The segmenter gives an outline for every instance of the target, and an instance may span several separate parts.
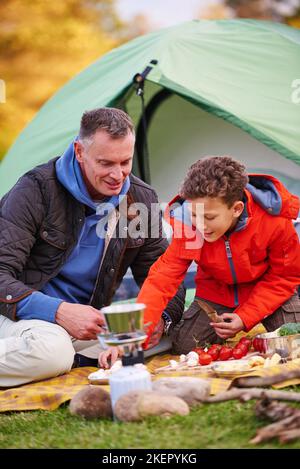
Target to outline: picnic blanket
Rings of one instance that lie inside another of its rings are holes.
[[[0,391],[0,412],[34,410],[53,410],[59,407],[63,403],[68,401],[79,391],[84,387],[88,385],[88,375],[98,369],[91,367],[83,367],[71,370],[70,372],[61,376],[42,381]],[[153,380],[168,376],[191,376],[204,378],[210,381],[211,385],[211,394],[215,395],[230,388],[237,376],[233,378],[223,378],[213,377],[206,372],[196,372],[190,371],[177,371],[165,373],[161,373],[153,375]],[[286,369],[290,370],[300,366],[300,360],[294,360],[283,365],[279,365],[268,368],[261,368],[248,374],[254,376],[268,376],[276,374]],[[165,354],[160,356],[155,356],[148,361],[147,365],[149,372],[153,373],[155,369],[167,365],[170,358],[179,358],[169,354]],[[300,379],[294,379],[272,386],[278,389],[293,385],[300,384]],[[109,386],[105,385],[101,387],[109,392]]]
[[[97,370],[97,368],[91,367],[84,367],[80,368],[76,368],[65,374],[57,377],[4,390],[0,391],[0,412],[11,411],[38,410],[36,409],[47,410],[53,410],[57,408],[63,403],[69,400],[84,387],[88,385],[88,375],[92,372]]]

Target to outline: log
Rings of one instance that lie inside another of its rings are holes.
[[[300,439],[300,428],[295,428],[297,429],[288,430],[284,431],[279,434],[279,439],[280,443],[286,443],[296,439]]]
[[[257,444],[268,440],[276,437],[280,437],[281,433],[285,431],[293,429],[300,429],[300,415],[293,415],[289,417],[281,420],[275,423],[273,423],[260,429],[252,440],[250,440],[250,443]]]
[[[272,376],[262,377],[244,377],[236,379],[234,383],[235,386],[244,388],[247,387],[259,387],[268,386],[288,380],[293,379],[300,378],[300,366],[298,369],[290,370],[282,372]]]
[[[234,388],[211,397],[204,399],[203,402],[208,403],[225,402],[225,401],[237,399],[243,402],[253,399],[262,399],[266,398],[274,400],[278,400],[300,402],[300,393],[296,392],[279,391],[275,390],[270,390],[255,388],[243,389],[237,388]]]
[[[255,411],[257,416],[270,418],[274,423],[258,430],[256,436],[251,441],[251,443],[255,444],[277,437],[279,438],[280,442],[290,441],[300,437],[300,409],[288,406],[289,405],[266,399],[256,402]]]
[[[284,403],[281,403],[277,401],[272,401],[266,398],[258,401],[255,406],[255,413],[257,417],[266,417],[275,422],[286,418],[298,412],[300,416],[300,409],[296,409]]]

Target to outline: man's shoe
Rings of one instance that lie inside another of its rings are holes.
[[[74,357],[74,361],[72,367],[72,368],[85,367],[99,367],[98,363],[98,359],[95,359],[87,357],[78,353],[76,353]]]

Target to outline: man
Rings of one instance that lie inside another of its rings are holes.
[[[141,287],[151,265],[166,250],[167,242],[162,236],[160,212],[151,213],[151,203],[157,205],[157,196],[152,188],[131,174],[135,137],[133,124],[128,115],[121,110],[110,108],[102,108],[83,113],[78,137],[69,147],[63,155],[35,168],[24,175],[2,199],[0,205],[0,387],[7,387],[56,376],[70,370],[73,365],[75,351],[88,352],[102,330],[104,321],[98,309],[109,304],[129,266],[137,283]],[[167,315],[181,317],[184,305],[184,288],[182,287],[166,308]],[[140,220],[131,208],[133,203],[142,203],[148,213]],[[131,225],[140,228],[140,235],[131,234]]]

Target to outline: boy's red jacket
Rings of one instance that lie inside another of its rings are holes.
[[[146,304],[144,323],[151,323],[147,330],[148,338],[152,333],[170,299],[174,296],[192,261],[198,264],[195,280],[196,286],[196,296],[230,307],[236,307],[235,311],[241,318],[247,331],[272,313],[295,293],[296,288],[300,283],[300,250],[299,239],[291,219],[297,218],[300,206],[298,197],[289,193],[280,181],[270,175],[249,175],[249,182],[245,191],[245,208],[234,231],[212,243],[204,241],[198,231],[184,220],[186,203],[178,196],[171,201],[165,214],[173,229],[173,238],[165,253],[153,264],[138,296],[137,301]]]

